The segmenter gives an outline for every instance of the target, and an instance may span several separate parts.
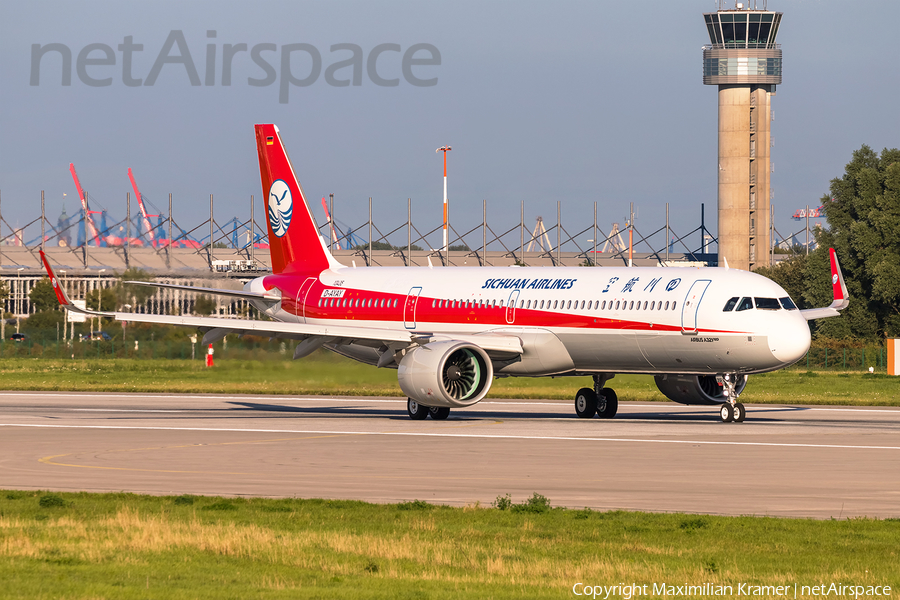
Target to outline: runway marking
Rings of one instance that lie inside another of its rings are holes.
[[[428,432],[376,432],[354,431],[283,430],[271,429],[178,427],[142,426],[72,425],[37,424],[0,424],[0,427],[21,427],[44,428],[125,430],[226,432],[253,433],[309,434],[328,436],[394,436],[451,438],[529,440],[544,441],[576,441],[677,444],[739,446],[839,449],[884,450],[900,450],[900,446],[879,446],[758,442],[699,440],[674,440],[627,438],[585,437],[563,436],[538,436],[499,434],[495,435],[485,434],[440,433]]]

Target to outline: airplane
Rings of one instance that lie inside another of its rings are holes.
[[[685,267],[452,267],[348,267],[334,259],[320,235],[305,194],[274,123],[255,125],[262,188],[267,200],[267,220],[273,272],[250,281],[240,290],[202,288],[202,293],[244,298],[272,321],[91,311],[77,307],[67,297],[44,254],[40,255],[63,308],[125,321],[180,325],[204,331],[203,344],[212,343],[229,334],[251,334],[296,340],[295,360],[322,348],[376,367],[397,369],[398,383],[407,398],[407,414],[413,419],[447,420],[451,409],[470,407],[486,397],[495,377],[591,376],[594,386],[580,389],[575,398],[575,413],[582,418],[614,418],[618,408],[617,393],[606,384],[620,373],[653,374],[658,389],[671,400],[688,405],[718,405],[722,422],[744,422],[747,410],[738,400],[750,375],[785,368],[800,360],[810,348],[809,320],[837,316],[850,300],[834,249],[830,253],[834,302],[828,307],[800,311],[783,288],[761,275],[737,269]],[[200,291],[190,286],[144,282],[128,283]]]

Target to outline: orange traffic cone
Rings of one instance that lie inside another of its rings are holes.
[[[214,366],[213,355],[214,351],[213,346],[213,344],[209,344],[208,351],[206,358],[206,366],[208,367],[212,367]]]

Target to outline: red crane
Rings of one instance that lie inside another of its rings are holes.
[[[137,199],[145,230],[149,237],[150,243],[153,247],[157,247],[157,242],[154,236],[152,226],[149,217],[159,217],[162,215],[148,215],[142,197],[132,173],[132,169],[128,167],[128,175],[132,185],[135,195]]]
[[[73,177],[85,214],[85,218],[88,228],[90,237],[94,240],[95,245],[100,246],[100,237],[99,232],[92,219],[92,214],[100,214],[100,211],[93,211],[89,210],[86,193],[84,191],[79,180],[73,163],[70,163],[70,171]]]

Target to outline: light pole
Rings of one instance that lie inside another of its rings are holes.
[[[436,152],[443,152],[444,173],[443,188],[443,251],[446,257],[449,251],[448,240],[448,205],[447,182],[447,154],[452,148],[448,145],[436,149]]]
[[[107,269],[103,268],[98,271],[98,312],[102,312],[102,292],[103,288],[102,283],[102,273]],[[102,317],[98,317],[98,333],[102,328]]]
[[[68,311],[63,310],[64,315],[63,326],[63,341],[67,341],[68,325]],[[59,285],[63,285],[62,290],[64,291],[66,290],[65,283],[66,270],[60,270],[60,272],[63,276],[63,282]]]
[[[25,268],[20,266],[17,270],[17,292],[16,297],[18,301],[18,306],[16,310],[16,317],[17,321],[16,326],[16,333],[18,334],[20,331],[20,315],[24,302],[21,290],[21,271]]]

